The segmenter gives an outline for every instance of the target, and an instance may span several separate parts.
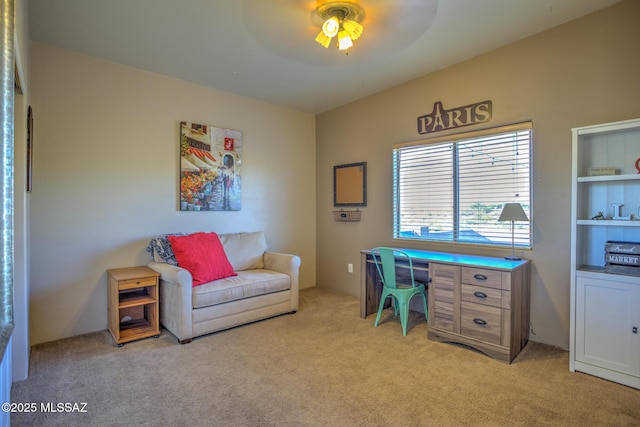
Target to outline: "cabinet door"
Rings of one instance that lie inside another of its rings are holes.
[[[459,333],[460,329],[460,311],[459,306],[460,302],[459,298],[460,288],[460,267],[456,266],[436,264],[431,264],[430,269],[432,277],[432,282],[429,287],[429,298],[433,303],[429,321],[434,328],[445,330],[451,332]]]
[[[640,285],[586,277],[578,277],[576,293],[576,360],[629,375],[640,376],[640,307]]]

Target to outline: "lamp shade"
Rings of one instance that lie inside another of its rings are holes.
[[[338,32],[340,28],[340,22],[338,18],[334,16],[332,16],[323,23],[322,29],[325,35],[331,38],[338,34]]]
[[[342,24],[344,29],[352,40],[357,40],[362,34],[363,30],[363,26],[359,23],[353,20],[345,19]]]
[[[520,203],[506,203],[497,221],[529,221],[529,220]]]
[[[352,40],[347,33],[348,32],[343,30],[338,33],[338,49],[341,50],[345,50],[353,46],[353,44]]]

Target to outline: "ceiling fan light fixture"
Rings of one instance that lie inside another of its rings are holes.
[[[363,26],[359,23],[353,20],[345,19],[342,24],[343,29],[347,32],[349,36],[352,40],[356,40],[362,35],[363,31]]]
[[[338,49],[341,50],[346,50],[353,46],[353,43],[351,38],[347,32],[347,31],[343,30],[338,33]]]
[[[326,36],[331,38],[337,35],[339,31],[340,27],[340,23],[339,19],[335,16],[331,17],[325,21],[322,27],[323,32]]]
[[[328,36],[322,31],[316,36],[315,41],[321,45],[326,48],[328,48],[330,43],[332,39],[333,38]]]
[[[315,41],[327,48],[332,38],[337,36],[338,41],[337,45],[339,50],[346,50],[353,46],[353,40],[357,40],[363,34],[363,27],[361,23],[364,18],[364,11],[360,6],[358,0],[341,1],[325,0],[316,0],[316,8],[314,11],[313,16],[320,19],[322,23],[322,33],[317,35]],[[318,21],[315,25],[319,25]]]

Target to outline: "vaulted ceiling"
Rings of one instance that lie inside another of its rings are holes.
[[[316,0],[29,0],[29,23],[31,39],[107,60],[309,113],[320,113],[470,58],[609,6],[621,0],[359,0],[365,10],[364,33],[346,55],[332,46],[327,50],[313,41],[320,29],[312,18]]]

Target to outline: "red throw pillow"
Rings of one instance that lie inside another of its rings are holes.
[[[171,245],[179,266],[189,271],[192,275],[193,280],[191,285],[194,287],[214,280],[237,275],[234,271],[224,251],[224,249],[216,233],[209,233],[200,232],[184,236],[167,236]]]

